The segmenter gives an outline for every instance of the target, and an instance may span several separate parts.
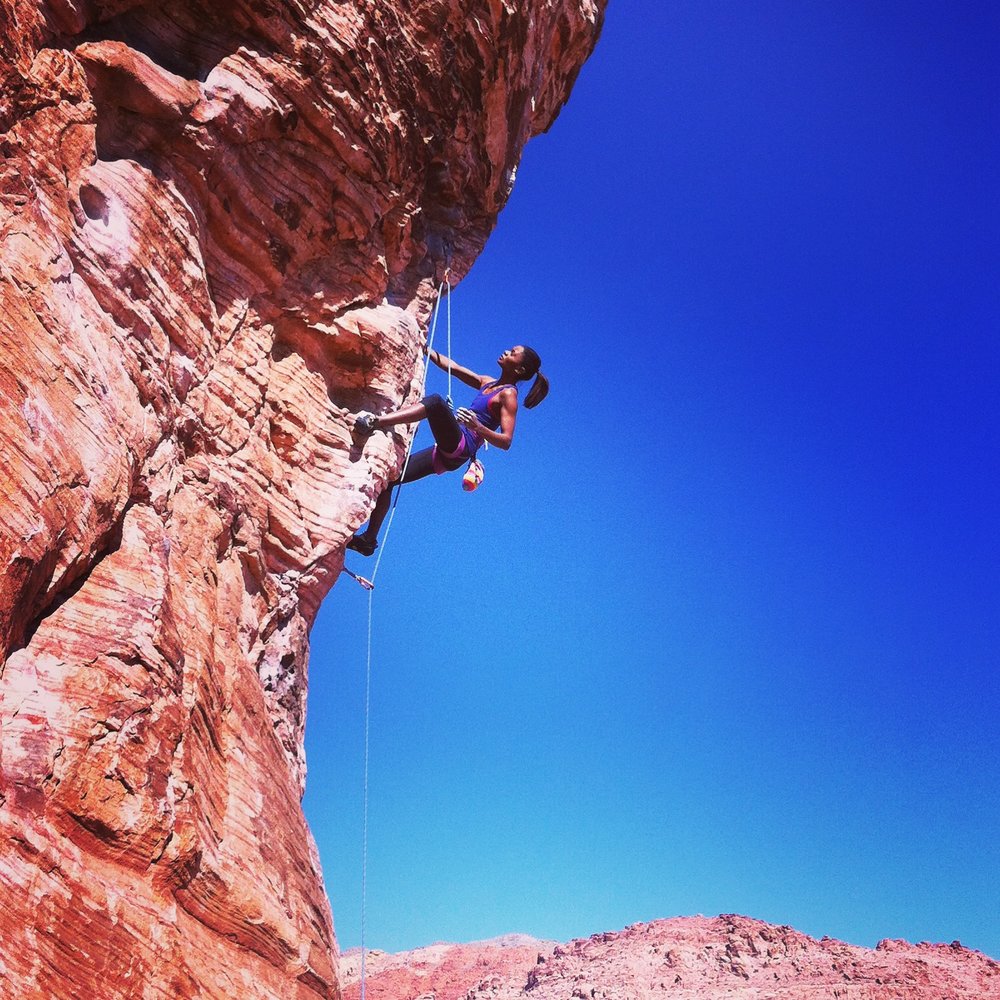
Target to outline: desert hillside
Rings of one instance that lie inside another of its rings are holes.
[[[873,950],[826,938],[816,940],[789,928],[735,915],[714,917],[681,917],[632,926],[559,945],[517,936],[472,944],[441,944],[401,954],[369,953],[366,963],[366,997],[370,1000],[630,1000],[856,1000],[986,1000],[1000,996],[1000,963],[958,943],[936,944],[883,940]],[[360,956],[355,951],[342,958],[341,973],[346,999],[355,1000],[360,994]]]

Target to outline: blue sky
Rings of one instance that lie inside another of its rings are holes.
[[[375,596],[367,945],[392,950],[519,931],[560,940],[677,914],[736,912],[869,946],[882,937],[953,941],[1000,956],[1000,583],[998,163],[1000,8],[990,2],[611,2],[602,39],[554,129],[528,145],[512,197],[485,252],[452,299],[456,359],[487,372],[503,347],[527,342],[540,351],[553,391],[539,409],[521,414],[512,451],[487,453],[485,485],[468,497],[455,476],[414,484],[402,494]],[[313,632],[307,740],[309,780],[305,806],[320,849],[341,947],[359,944],[366,595],[345,576],[326,601]]]

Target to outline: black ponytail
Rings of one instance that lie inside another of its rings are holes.
[[[524,378],[528,379],[534,375],[535,379],[524,401],[525,407],[530,409],[538,405],[547,396],[549,389],[549,382],[547,378],[541,371],[541,361],[539,355],[531,348],[524,345]]]

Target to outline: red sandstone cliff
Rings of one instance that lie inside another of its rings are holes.
[[[678,918],[633,926],[560,945],[518,938],[468,945],[438,945],[401,954],[369,953],[366,965],[366,996],[371,1000],[659,1000],[983,1000],[1000,997],[1000,963],[955,942],[949,945],[882,941],[874,950],[850,945],[827,938],[817,941],[791,929],[727,914],[716,918]],[[345,1000],[358,1000],[360,959],[353,953],[344,957],[342,968]]]
[[[414,0],[410,2],[310,0],[0,0],[0,837],[0,996],[30,998],[338,997],[334,930],[312,842],[301,813],[303,718],[310,623],[341,567],[344,542],[400,462],[403,439],[380,435],[361,448],[351,440],[346,412],[400,402],[414,391],[432,288],[446,264],[460,278],[480,250],[510,192],[523,142],[552,122],[600,29],[603,0]]]

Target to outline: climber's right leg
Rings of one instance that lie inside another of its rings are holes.
[[[365,412],[358,414],[354,426],[357,433],[363,436],[368,436],[378,430],[401,424],[415,423],[426,418],[436,442],[444,452],[456,452],[461,445],[463,438],[460,425],[445,400],[437,393],[424,398],[420,402],[387,414],[377,415]]]

